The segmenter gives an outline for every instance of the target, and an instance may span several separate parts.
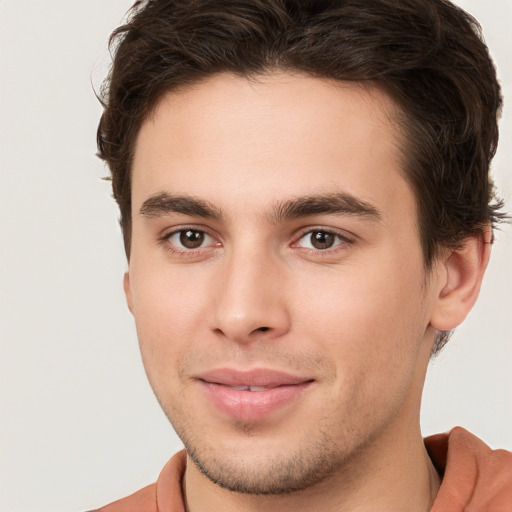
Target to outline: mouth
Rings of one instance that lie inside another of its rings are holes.
[[[314,383],[314,379],[268,369],[259,369],[244,371],[224,368],[214,370],[195,377],[211,405],[223,415],[235,419],[249,421],[258,421],[280,410],[291,407]]]
[[[261,386],[246,386],[243,385],[239,386],[227,386],[231,389],[239,391],[263,391],[267,389],[272,389],[272,388]]]

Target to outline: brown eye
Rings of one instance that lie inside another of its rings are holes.
[[[303,248],[318,251],[323,251],[343,245],[348,245],[352,243],[351,240],[340,234],[325,230],[317,229],[319,230],[313,230],[306,233],[296,242],[296,245]]]
[[[194,249],[200,247],[204,243],[205,239],[205,233],[200,231],[190,230],[184,230],[179,232],[179,241],[182,246],[188,249]]]
[[[322,231],[316,231],[309,234],[311,246],[319,250],[331,248],[335,243],[336,239],[336,235],[328,232]]]
[[[218,248],[222,246],[222,244],[206,232],[200,229],[187,228],[183,228],[170,233],[164,236],[165,247],[173,253],[182,256],[194,256],[207,254],[211,254],[210,249]]]

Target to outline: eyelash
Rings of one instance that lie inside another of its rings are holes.
[[[203,252],[207,249],[212,248],[221,247],[222,243],[217,240],[216,237],[204,229],[200,229],[190,226],[184,226],[163,235],[159,241],[169,251],[175,254],[193,257]],[[289,246],[295,249],[301,249],[305,252],[317,256],[329,255],[344,249],[353,244],[354,240],[346,235],[330,228],[324,228],[318,227],[316,228],[309,228],[301,233]],[[170,241],[173,236],[183,234],[188,231],[203,235],[212,239],[215,243],[195,248],[182,248]],[[311,236],[316,233],[322,233],[322,234],[335,237],[338,241],[334,246],[321,249],[302,247],[298,244],[307,236]]]
[[[208,230],[190,226],[185,226],[178,229],[175,229],[170,232],[164,234],[159,241],[167,250],[174,254],[182,255],[192,257],[202,253],[205,249],[219,247],[222,245],[213,234],[209,233]],[[180,247],[175,243],[171,242],[171,238],[174,236],[186,233],[188,231],[204,235],[212,239],[214,243],[212,244],[195,248],[184,248]]]
[[[315,227],[317,228],[310,228],[300,233],[300,234],[291,245],[291,247],[301,249],[309,254],[317,256],[327,256],[342,250],[346,250],[348,246],[352,245],[356,241],[346,234],[330,228]],[[332,236],[338,241],[334,246],[321,249],[302,247],[299,244],[302,240],[309,236],[310,238],[314,233]]]

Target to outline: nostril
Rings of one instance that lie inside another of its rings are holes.
[[[258,331],[265,332],[269,330],[269,328],[267,327],[261,327],[257,329]]]

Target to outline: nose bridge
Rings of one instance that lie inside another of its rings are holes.
[[[283,286],[285,279],[284,270],[278,257],[267,247],[262,244],[249,243],[232,248],[225,256],[222,272],[223,273],[215,308],[215,329],[234,341],[243,342],[262,336],[276,336],[286,331],[289,326],[289,318]]]

